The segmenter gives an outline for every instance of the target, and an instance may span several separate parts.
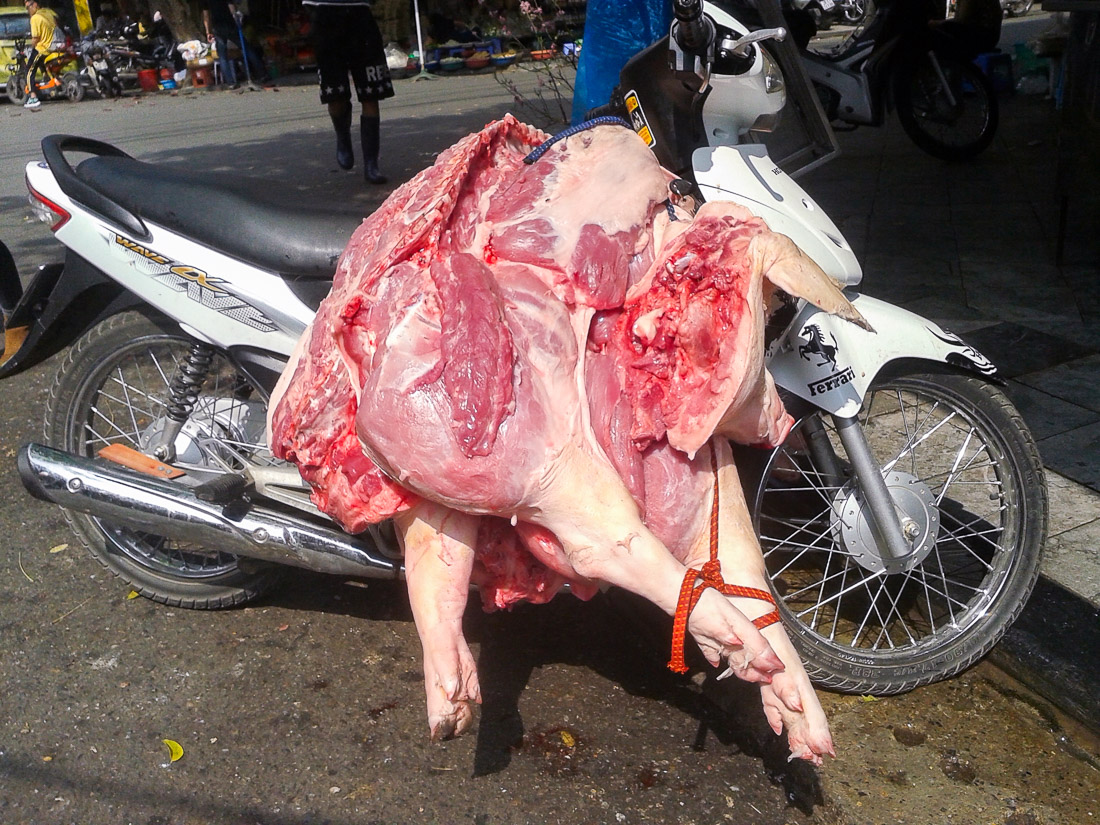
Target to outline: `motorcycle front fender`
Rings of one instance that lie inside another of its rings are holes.
[[[988,359],[957,336],[929,320],[894,305],[859,294],[851,302],[876,331],[870,332],[808,304],[804,306],[787,330],[769,349],[768,368],[778,386],[824,411],[843,417],[853,417],[860,410],[864,396],[878,374],[890,363],[899,360],[920,360],[948,365],[953,368],[992,377],[996,375],[996,368]]]

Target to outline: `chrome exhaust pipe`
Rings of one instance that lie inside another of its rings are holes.
[[[16,460],[23,485],[35,497],[133,529],[195,543],[241,556],[333,574],[395,579],[403,575],[403,564],[382,552],[368,534],[352,536],[335,527],[329,527],[240,501],[224,505],[201,501],[185,486],[128,470],[105,460],[84,458],[31,442],[21,449]]]

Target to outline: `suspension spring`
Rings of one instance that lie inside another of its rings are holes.
[[[192,345],[187,357],[178,367],[177,372],[170,385],[170,398],[167,405],[167,417],[178,423],[185,422],[193,410],[200,391],[209,373],[215,353],[214,348],[204,343],[197,342]]]

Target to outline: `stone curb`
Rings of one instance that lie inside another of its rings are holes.
[[[1100,609],[1072,593],[1054,581],[1040,577],[1031,598],[1016,622],[987,658],[994,664],[1043,697],[1058,709],[1100,735]]]

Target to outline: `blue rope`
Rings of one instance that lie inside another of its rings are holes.
[[[590,128],[601,125],[616,125],[631,128],[630,124],[620,117],[607,115],[599,117],[571,126],[555,135],[543,143],[524,158],[524,163],[529,165],[535,162],[558,141],[565,139]]]

